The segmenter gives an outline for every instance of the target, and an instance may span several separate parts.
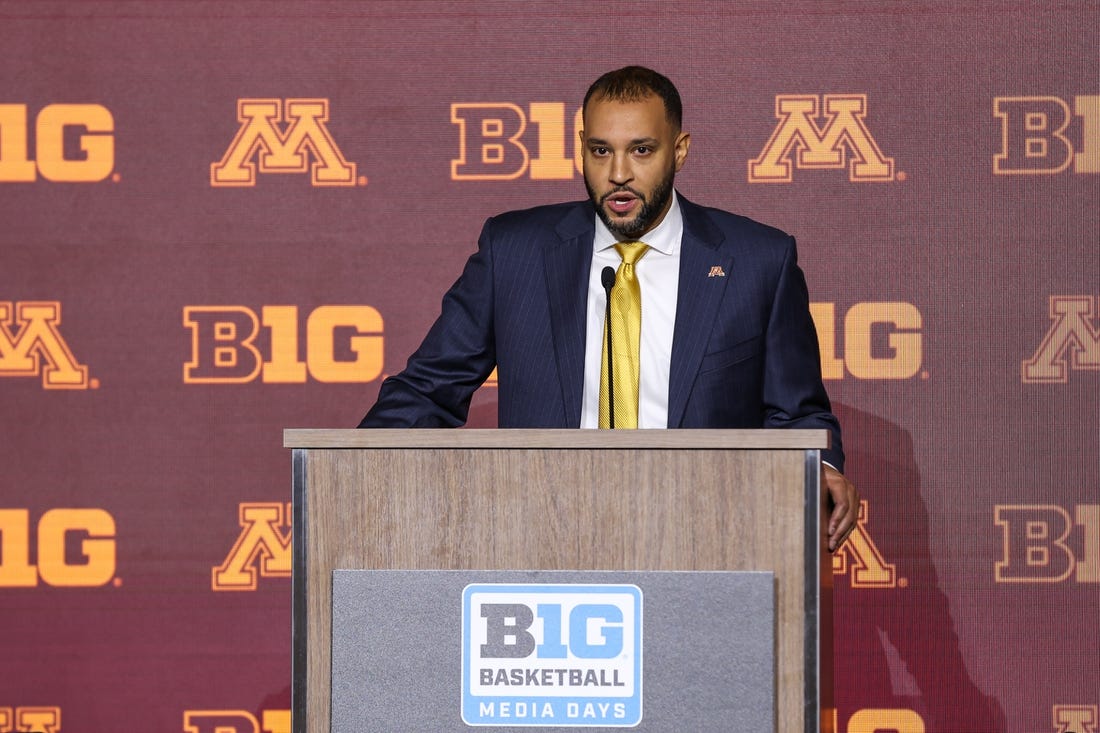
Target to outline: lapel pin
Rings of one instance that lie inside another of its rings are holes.
[[[726,274],[721,266],[716,265],[711,267],[708,274],[708,278],[719,277],[725,277]]]

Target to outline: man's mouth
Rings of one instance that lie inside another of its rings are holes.
[[[614,213],[618,215],[625,215],[631,212],[640,198],[633,193],[628,191],[617,191],[609,194],[604,197],[604,201],[607,207]]]

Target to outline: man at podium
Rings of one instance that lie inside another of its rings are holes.
[[[496,367],[498,374],[498,425],[503,428],[825,428],[832,434],[831,447],[823,451],[824,478],[834,505],[827,529],[830,550],[837,550],[855,526],[859,504],[856,488],[843,476],[844,460],[840,429],[822,382],[818,343],[793,237],[747,218],[692,203],[673,189],[674,177],[686,161],[691,139],[682,129],[682,104],[676,87],[663,74],[633,65],[602,75],[589,89],[583,102],[582,159],[588,199],[505,213],[489,219],[460,277],[443,298],[441,314],[403,371],[383,381],[377,401],[358,426],[363,428],[456,427],[465,423],[472,395]]]

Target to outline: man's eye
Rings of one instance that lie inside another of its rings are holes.
[[[640,146],[635,149],[636,154],[645,155],[651,152],[649,146]]]
[[[592,152],[594,155],[601,156],[607,155],[608,151],[606,148],[600,147],[592,148]]]

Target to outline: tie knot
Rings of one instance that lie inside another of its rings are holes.
[[[623,260],[624,264],[632,266],[648,251],[648,245],[639,241],[633,241],[631,242],[620,242],[614,245]]]

